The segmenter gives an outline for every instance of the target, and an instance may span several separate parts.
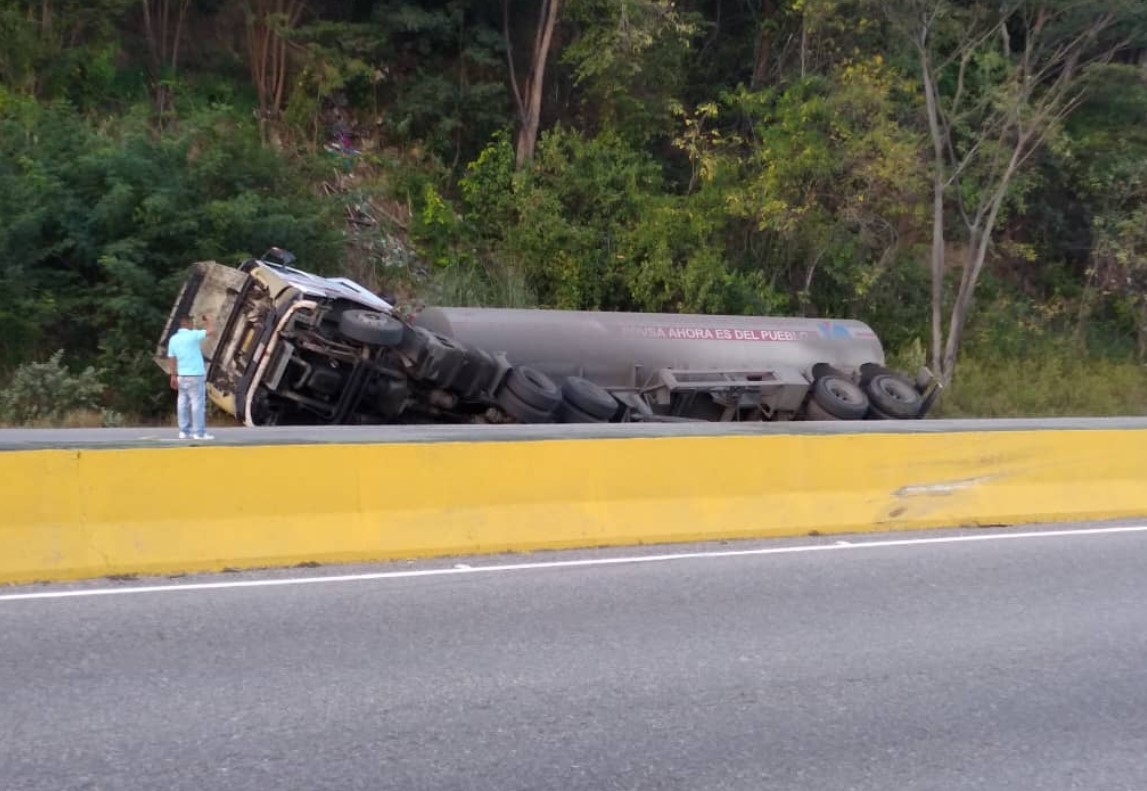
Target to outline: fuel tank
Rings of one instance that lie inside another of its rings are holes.
[[[763,371],[783,367],[807,372],[814,363],[825,362],[844,369],[854,369],[867,362],[884,363],[883,347],[873,330],[862,322],[850,320],[516,309],[431,307],[416,315],[414,324],[493,353],[504,352],[513,365],[531,365],[554,377],[581,376],[609,388],[641,388],[658,369],[701,371]]]

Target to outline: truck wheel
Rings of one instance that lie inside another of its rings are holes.
[[[525,402],[509,389],[504,387],[500,391],[496,399],[496,403],[507,415],[521,423],[550,423],[554,421],[554,409],[546,410],[537,408]]]
[[[349,310],[342,313],[339,318],[339,332],[348,339],[364,344],[378,346],[394,346],[401,342],[405,331],[403,323],[392,316],[367,310]]]
[[[830,364],[825,362],[821,362],[813,365],[811,369],[812,379],[817,380],[827,376],[832,376],[845,377],[844,373]]]
[[[859,368],[859,384],[863,388],[878,375],[893,373],[882,365],[875,363],[864,363]]]
[[[508,391],[524,404],[547,414],[552,414],[561,401],[562,395],[561,391],[551,379],[540,371],[528,366],[517,366],[509,371],[502,390]]]
[[[864,389],[873,408],[893,419],[913,419],[918,415],[923,404],[923,399],[912,384],[901,377],[890,373],[883,373],[875,376],[869,381]]]
[[[591,418],[606,421],[610,420],[617,412],[619,405],[617,401],[608,391],[591,381],[580,377],[571,376],[564,381],[561,388],[563,397],[567,404]]]
[[[603,423],[610,422],[610,418],[602,418],[589,414],[575,406],[568,401],[563,401],[559,407],[555,415],[559,422],[566,423]]]
[[[862,420],[869,409],[869,401],[864,392],[850,380],[836,375],[828,375],[817,379],[813,386],[812,400],[810,407],[814,404],[824,412],[836,419],[845,420]]]
[[[836,421],[841,419],[827,412],[814,401],[810,400],[806,408],[806,419],[810,421]]]

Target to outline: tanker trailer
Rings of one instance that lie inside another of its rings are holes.
[[[349,279],[323,277],[294,268],[291,253],[275,248],[259,259],[247,259],[237,268],[211,261],[193,263],[156,347],[156,363],[166,371],[166,344],[182,315],[211,315],[218,330],[204,348],[208,359],[207,392],[213,404],[246,425],[335,424],[786,420],[807,419],[917,418],[925,413],[936,391],[885,369],[883,349],[874,332],[862,322],[784,318],[430,307],[412,318],[400,315],[391,304]]]
[[[417,314],[412,321],[422,329],[504,357],[510,363],[561,384],[564,404],[558,418],[573,422],[609,420],[813,420],[912,419],[924,416],[937,394],[934,384],[926,374],[914,380],[886,369],[883,348],[873,329],[859,321],[847,320],[516,309],[430,307]],[[504,411],[529,415],[529,405],[512,396]]]

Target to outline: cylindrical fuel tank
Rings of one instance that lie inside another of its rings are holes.
[[[493,353],[505,353],[512,364],[528,364],[554,376],[580,375],[608,388],[643,387],[651,374],[662,368],[698,371],[760,371],[781,366],[807,371],[814,363],[824,362],[844,368],[855,368],[866,362],[884,364],[884,352],[875,332],[861,321],[847,320],[516,309],[436,307],[423,310],[414,320],[415,324]]]

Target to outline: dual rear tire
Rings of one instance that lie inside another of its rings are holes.
[[[551,379],[539,371],[528,366],[518,366],[509,371],[496,398],[497,405],[511,417],[523,423],[551,423],[562,400],[562,392]]]
[[[868,413],[870,406],[869,399],[858,385],[838,373],[829,373],[818,377],[814,382],[807,410],[808,417],[813,420],[862,420]]]
[[[568,377],[559,388],[548,376],[530,366],[519,366],[510,370],[496,400],[500,408],[511,417],[523,423],[547,423],[557,421],[568,423],[594,423],[609,422],[617,415],[620,405],[610,393],[595,383],[580,377]]]
[[[877,366],[864,365],[859,384],[827,365],[819,364],[814,369],[815,379],[806,409],[807,417],[812,420],[844,420],[881,419],[904,420],[918,417],[923,405],[923,398],[912,383],[902,376]]]

